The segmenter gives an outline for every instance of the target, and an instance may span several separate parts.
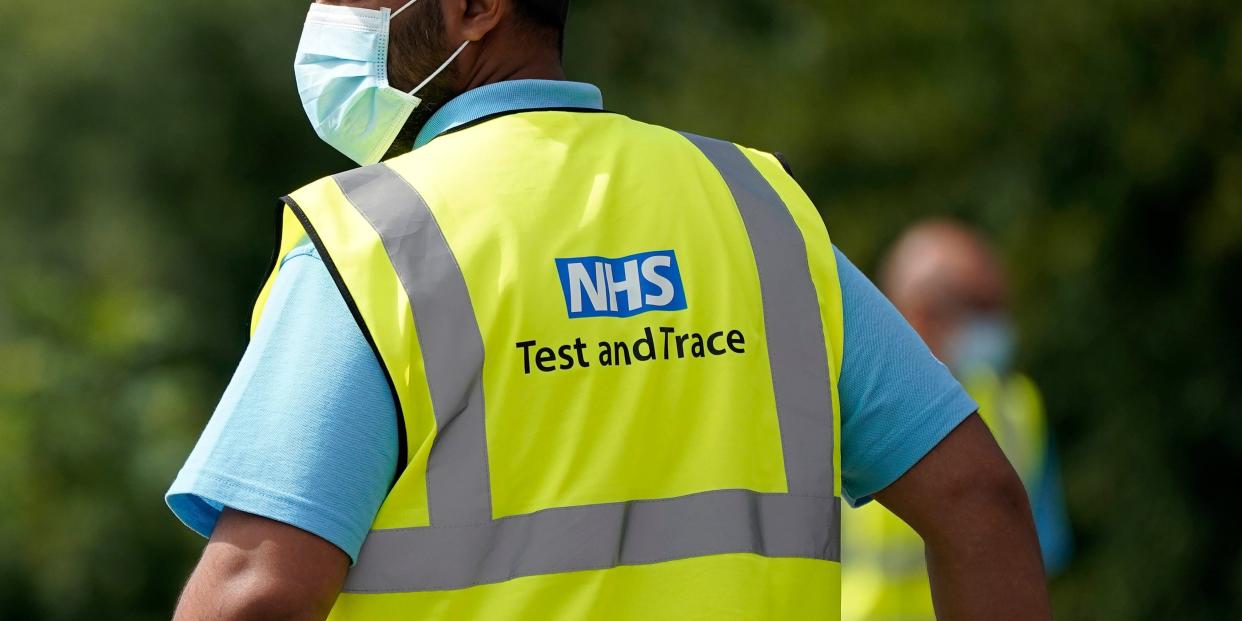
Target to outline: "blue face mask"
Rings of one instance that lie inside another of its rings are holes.
[[[310,122],[321,139],[361,165],[376,164],[392,145],[398,134],[421,101],[416,94],[449,66],[470,42],[464,42],[440,67],[409,93],[393,89],[388,82],[387,63],[391,20],[418,0],[411,0],[395,12],[313,3],[308,14],[294,64],[296,80],[301,100]]]
[[[1002,375],[1008,372],[1012,363],[1016,340],[1011,323],[1005,316],[988,314],[975,316],[965,321],[949,338],[946,352],[950,368],[958,375],[984,370]]]

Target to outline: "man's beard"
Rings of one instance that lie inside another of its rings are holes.
[[[417,3],[392,26],[389,55],[389,79],[392,87],[408,93],[435,71],[453,52],[444,36],[445,26],[439,3],[433,2]],[[458,94],[455,90],[461,76],[455,65],[450,65],[416,94],[422,101],[406,122],[385,156],[385,160],[409,152],[413,147],[418,134],[435,112]]]

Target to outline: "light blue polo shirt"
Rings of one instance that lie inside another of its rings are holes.
[[[383,372],[315,249],[307,243],[285,257],[260,324],[213,416],[166,496],[167,504],[187,526],[209,537],[223,506],[299,527],[337,545],[354,560],[394,477],[398,449],[396,411]],[[844,314],[844,358],[839,385],[843,487],[848,500],[862,502],[900,477],[978,407],[872,283],[837,250]],[[603,108],[599,89],[583,83],[524,80],[489,85],[465,93],[439,109],[417,137],[416,148],[449,131],[496,114],[518,110],[558,108]]]

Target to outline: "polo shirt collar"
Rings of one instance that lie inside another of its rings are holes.
[[[470,90],[451,100],[436,111],[420,131],[415,141],[414,148],[420,148],[441,134],[491,115],[535,109],[548,109],[571,108],[603,110],[602,92],[595,86],[587,83],[551,80],[514,80],[495,83]]]

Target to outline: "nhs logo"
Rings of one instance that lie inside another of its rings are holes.
[[[599,257],[586,257],[555,259],[569,318],[600,317],[628,317],[652,311],[675,311],[687,309],[687,305],[682,281],[676,257],[672,250],[642,253],[614,259]]]

